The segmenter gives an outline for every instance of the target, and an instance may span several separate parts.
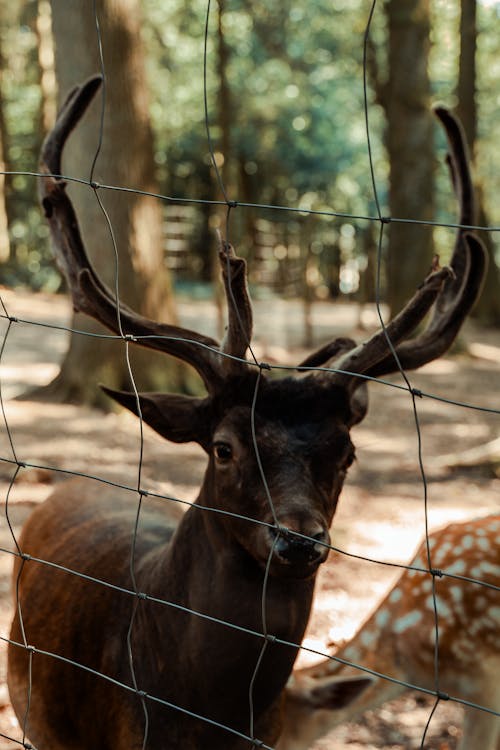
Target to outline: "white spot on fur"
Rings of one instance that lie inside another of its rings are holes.
[[[446,568],[446,573],[457,575],[461,575],[465,574],[466,570],[466,564],[463,559],[459,559]]]
[[[445,542],[437,549],[432,561],[434,565],[440,565],[443,561],[450,550],[452,546],[450,542]]]
[[[436,601],[438,616],[443,619],[451,621],[452,619],[452,612],[450,608],[440,597],[436,597]],[[430,611],[434,611],[434,597],[431,595],[426,598],[425,605]]]
[[[461,602],[463,598],[463,593],[462,589],[463,588],[458,585],[451,585],[453,586],[449,586],[448,590],[454,602],[457,604]]]
[[[467,550],[471,549],[474,545],[475,540],[473,535],[471,534],[467,534],[462,537],[462,544],[463,548]]]
[[[360,642],[363,647],[369,648],[375,644],[376,640],[376,636],[374,632],[369,630],[364,630],[360,635]]]
[[[491,548],[490,540],[486,537],[481,537],[476,540],[476,543],[479,549],[483,551],[488,552]]]
[[[390,595],[389,596],[389,600],[391,603],[395,603],[401,600],[402,596],[402,591],[398,588],[394,588]]]
[[[418,623],[422,618],[422,612],[418,610],[414,610],[398,618],[394,622],[392,628],[394,633],[399,634],[412,627]]]
[[[425,580],[423,582],[421,588],[423,593],[424,592],[431,591],[432,589],[432,580],[430,576],[427,576]]]
[[[495,624],[496,624],[500,623],[500,606],[493,606],[489,607],[488,612],[489,616],[494,620]]]
[[[375,617],[375,621],[377,628],[381,629],[385,628],[388,623],[390,619],[390,612],[386,609],[380,609],[377,613]]]

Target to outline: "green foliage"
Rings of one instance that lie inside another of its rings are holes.
[[[366,212],[370,197],[369,181],[366,177],[366,152],[361,69],[363,32],[366,19],[366,2],[300,4],[255,2],[251,4],[236,1],[228,3],[223,19],[224,38],[229,49],[227,76],[231,93],[231,152],[228,157],[236,173],[239,161],[251,179],[253,202],[263,203],[276,202],[299,205],[303,195],[315,195],[315,205],[341,211]],[[154,100],[152,108],[158,147],[158,161],[165,166],[165,184],[178,194],[196,196],[197,191],[189,178],[197,176],[208,158],[203,107],[203,44],[206,2],[183,3],[146,0],[144,37],[151,53],[148,64]],[[213,3],[209,27],[208,54],[208,90],[209,116],[215,148],[219,148],[221,134],[217,117],[218,88],[215,33],[217,4]],[[338,180],[349,186],[346,193],[337,189]]]
[[[4,145],[6,168],[19,172],[36,172],[38,168],[38,154],[42,138],[40,119],[41,98],[39,80],[37,35],[35,29],[37,6],[35,2],[14,2],[2,9],[1,51],[5,63],[1,78],[1,106],[7,134],[7,141]],[[2,266],[0,279],[6,284],[25,283],[35,288],[55,289],[60,285],[59,275],[54,269],[48,242],[48,231],[38,206],[36,179],[23,175],[14,175],[7,180],[11,253],[9,261]]]
[[[363,38],[371,4],[368,0],[266,1],[225,0],[222,25],[227,54],[225,71],[230,93],[227,113],[221,112],[221,90],[217,34],[219,2],[212,0],[207,43],[207,100],[211,135],[215,151],[221,152],[225,126],[229,131],[230,151],[225,154],[224,177],[231,198],[241,201],[368,216],[375,212],[367,149],[363,103]],[[144,46],[151,94],[151,115],[156,141],[155,151],[161,192],[174,197],[217,200],[222,197],[211,167],[205,124],[203,66],[207,0],[142,0]],[[37,4],[34,0],[15,0],[2,11],[1,47],[5,65],[1,81],[2,107],[8,134],[8,166],[18,171],[35,171],[41,138],[39,73],[35,27]],[[480,29],[478,57],[479,137],[477,163],[493,224],[500,224],[495,197],[499,190],[500,156],[497,130],[490,125],[498,120],[500,103],[498,84],[500,45],[499,25],[500,3],[483,1],[480,5]],[[47,246],[47,232],[37,206],[35,181],[19,175],[10,182],[12,260],[1,270],[4,282],[23,281],[38,287],[56,287],[58,282]],[[459,2],[452,0],[433,0],[431,76],[435,99],[452,104],[457,72]],[[369,87],[370,127],[376,180],[381,204],[385,204],[388,167],[383,142],[384,119]],[[371,34],[376,50],[377,74],[383,80],[386,75],[384,3],[376,5]],[[251,221],[257,212],[240,207],[235,213],[233,226],[240,251],[252,247]],[[317,219],[315,239],[330,252],[348,221]],[[455,221],[454,202],[445,169],[439,171],[438,219]],[[304,215],[260,212],[260,217],[302,226]],[[196,230],[202,248],[211,212],[200,209]],[[436,234],[438,248],[450,246],[449,231],[440,229]],[[367,251],[363,243],[342,251],[346,257]],[[367,231],[367,221],[350,222],[358,234]],[[441,158],[445,143],[439,134],[437,155]]]

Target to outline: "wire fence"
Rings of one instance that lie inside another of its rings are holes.
[[[95,183],[94,172],[102,143],[107,81],[96,4],[88,10],[94,14],[100,54],[103,91],[99,144],[93,156],[88,181],[64,175],[64,180],[80,182],[92,190],[107,225],[116,268],[114,293],[118,309],[118,335],[103,335],[11,316],[4,300],[0,302],[6,327],[0,351],[0,365],[4,362],[6,347],[14,328],[20,324],[47,327],[74,335],[121,341],[139,416],[138,456],[135,485],[112,481],[101,476],[24,459],[19,453],[10,426],[0,380],[0,397],[4,428],[11,454],[0,457],[0,461],[13,472],[4,502],[5,515],[13,541],[13,549],[1,548],[2,554],[16,558],[18,563],[16,607],[20,624],[21,640],[15,641],[3,634],[0,638],[12,648],[24,650],[28,656],[28,685],[25,716],[20,720],[22,737],[1,735],[22,747],[31,748],[29,737],[30,712],[32,708],[32,686],[37,654],[71,665],[138,698],[143,716],[142,748],[148,747],[152,706],[159,706],[216,728],[251,747],[272,748],[257,735],[257,688],[265,655],[270,646],[290,647],[335,660],[336,657],[278,637],[268,627],[270,567],[281,529],[273,495],[260,456],[255,422],[263,375],[269,370],[343,373],[342,370],[325,367],[301,367],[261,362],[248,339],[249,361],[211,349],[219,357],[227,357],[255,369],[256,375],[251,404],[250,429],[261,480],[273,518],[272,523],[214,507],[201,506],[181,498],[156,492],[143,485],[144,433],[139,395],[129,354],[131,346],[142,338],[124,333],[119,302],[118,253],[113,228],[100,196],[103,191],[135,192],[171,203],[211,204],[226,208],[225,235],[230,241],[233,212],[248,209],[338,217],[374,222],[378,228],[376,309],[389,348],[398,363],[402,383],[353,374],[379,383],[388,388],[406,392],[411,406],[416,437],[427,545],[427,566],[402,565],[350,553],[331,544],[324,544],[330,550],[376,564],[417,571],[431,577],[435,635],[434,689],[402,681],[357,664],[341,661],[366,672],[434,697],[434,704],[422,733],[421,745],[423,749],[432,717],[441,700],[449,700],[500,717],[500,712],[443,692],[440,688],[439,611],[438,596],[434,585],[436,576],[471,582],[485,590],[499,592],[500,587],[474,577],[438,570],[433,564],[428,523],[428,484],[423,451],[419,403],[421,399],[434,400],[464,408],[499,414],[498,409],[458,401],[415,388],[399,360],[381,313],[380,280],[383,242],[387,225],[392,222],[409,223],[413,220],[383,216],[379,203],[377,183],[371,151],[369,110],[366,75],[366,53],[376,1],[372,3],[364,34],[364,78],[366,135],[376,216],[363,216],[285,206],[240,202],[231,198],[228,194],[214,154],[206,83],[211,4],[208,0],[205,26],[204,99],[207,140],[222,199],[208,202],[196,199],[185,199],[139,191],[132,187]],[[277,531],[262,577],[260,625],[258,629],[248,628],[225,618],[192,609],[140,589],[137,580],[136,559],[145,505],[150,498],[193,508],[199,513],[227,517],[251,525],[259,525]],[[71,477],[85,477],[96,483],[125,491],[136,498],[135,526],[130,545],[129,586],[123,586],[26,553],[22,549],[11,522],[10,495],[21,471],[28,468],[41,469]],[[242,731],[143,690],[137,675],[134,648],[134,631],[141,608],[146,601],[173,612],[182,612],[192,617],[256,639],[260,644],[254,670],[248,683],[248,731]],[[62,572],[131,598],[132,612],[126,630],[130,682],[119,679],[31,643],[25,630],[19,595],[19,585],[27,563]],[[433,221],[415,222],[432,226],[500,231],[500,227],[481,227]],[[238,316],[238,308],[230,282],[229,297]],[[208,349],[212,347],[185,338],[184,341]],[[36,178],[40,176],[36,171],[22,174]],[[296,533],[305,540],[318,541]]]

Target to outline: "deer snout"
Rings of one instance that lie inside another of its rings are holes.
[[[316,567],[325,560],[328,554],[330,539],[328,531],[316,523],[312,529],[296,531],[292,528],[282,526],[270,529],[270,533],[273,545],[274,555],[281,563],[303,568],[307,570]]]

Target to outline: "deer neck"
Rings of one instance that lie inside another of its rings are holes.
[[[276,706],[296,659],[297,648],[276,643],[275,639],[300,644],[308,621],[314,587],[314,579],[299,581],[268,577],[265,588],[265,623],[262,614],[265,572],[241,546],[232,539],[220,516],[203,508],[203,498],[199,498],[195,505],[187,511],[169,544],[155,560],[138,567],[137,576],[141,590],[190,611],[159,605],[140,606],[133,637],[140,651],[146,643],[148,653],[143,655],[147,673],[157,675],[157,682],[144,689],[161,694],[166,674],[170,685],[175,684],[175,696],[179,704],[245,733],[249,731],[250,702],[249,697],[250,686],[256,671],[252,698],[255,726],[266,736],[274,733]],[[217,746],[224,746],[219,736]],[[269,639],[262,637],[263,631],[269,635]],[[164,648],[170,640],[172,648]]]
[[[263,568],[234,540],[220,521],[220,515],[206,510],[197,503],[184,516],[169,546],[155,566],[150,586],[160,597],[167,598],[165,589],[173,593],[174,602],[207,616],[259,634],[265,629],[268,634],[289,642],[300,643],[308,620],[314,588],[314,579],[295,580],[266,577]],[[198,631],[217,628],[221,641],[230,641],[233,635],[238,643],[241,634],[230,627],[218,625],[199,617],[190,617],[191,626]],[[256,651],[260,651],[263,638],[254,638]],[[265,587],[265,623],[263,623],[262,602]]]

